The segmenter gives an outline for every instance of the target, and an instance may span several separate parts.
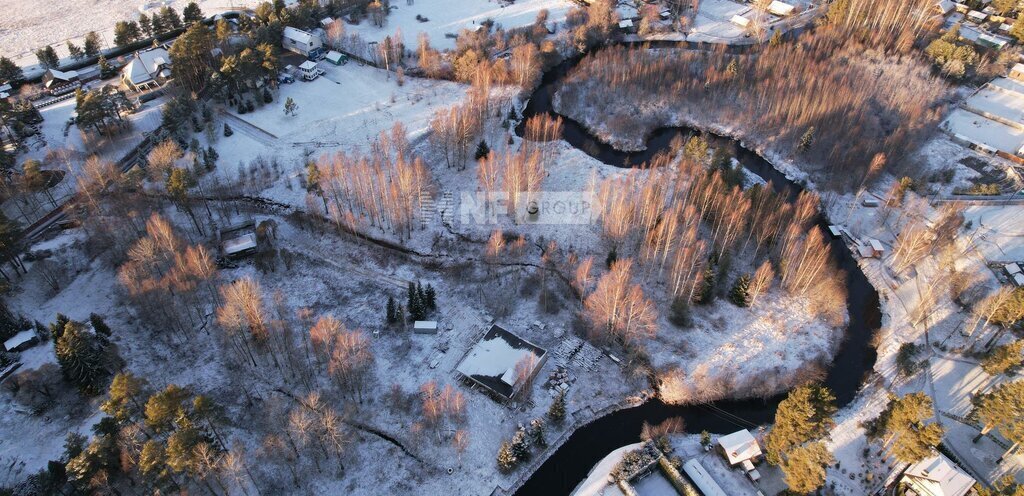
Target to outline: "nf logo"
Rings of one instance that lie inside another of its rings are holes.
[[[496,224],[504,220],[510,220],[518,224],[559,225],[577,225],[592,224],[596,219],[595,204],[592,192],[523,192],[510,195],[502,190],[493,192],[462,192],[458,208],[460,224]]]

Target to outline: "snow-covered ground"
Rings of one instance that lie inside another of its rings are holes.
[[[150,15],[165,5],[173,6],[180,16],[182,10],[191,0],[97,0],[93,1],[71,0],[59,0],[48,2],[17,0],[0,0],[0,12],[4,13],[0,18],[0,52],[24,67],[38,64],[33,52],[46,45],[52,45],[63,59],[68,56],[66,42],[71,41],[81,47],[85,36],[90,31],[96,31],[101,37],[103,48],[114,48],[113,28],[117,21],[137,20],[140,13]],[[259,5],[260,0],[195,0],[207,16],[230,10]]]
[[[567,12],[576,5],[571,0],[517,0],[513,2],[502,0],[416,0],[412,2],[393,2],[391,11],[383,27],[374,26],[370,20],[364,20],[357,26],[346,25],[347,31],[358,33],[368,41],[381,41],[385,36],[393,36],[399,29],[409,47],[414,46],[420,32],[428,35],[432,46],[439,49],[455,48],[455,37],[464,29],[477,30],[482,22],[490,20],[508,29],[532,24],[541,10],[548,10],[548,23],[562,23]],[[417,16],[427,20],[417,20]]]

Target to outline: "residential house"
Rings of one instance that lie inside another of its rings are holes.
[[[311,33],[295,28],[289,26],[284,29],[282,41],[283,48],[298,54],[311,58],[317,58],[324,53],[323,40],[319,37]]]
[[[53,96],[63,95],[74,91],[82,85],[77,71],[61,71],[54,69],[48,69],[44,74],[42,78],[44,88],[46,92]]]
[[[159,87],[169,80],[172,76],[169,52],[163,48],[153,48],[148,50],[134,53],[131,60],[121,69],[121,79],[122,85],[131,90],[139,92]]]
[[[901,483],[905,488],[907,496],[963,496],[974,493],[973,488],[975,480],[949,459],[940,453],[933,457],[926,459],[914,464],[907,469],[902,476]]]
[[[470,350],[456,368],[460,375],[470,382],[480,386],[494,396],[504,400],[513,398],[523,389],[529,386],[546,361],[547,351],[527,341],[497,325],[493,325]]]

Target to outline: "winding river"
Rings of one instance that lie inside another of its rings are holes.
[[[521,496],[569,494],[599,460],[614,449],[638,441],[643,423],[655,424],[671,417],[683,417],[688,432],[706,431],[722,434],[769,423],[774,419],[775,410],[785,393],[766,399],[724,400],[702,405],[673,406],[652,398],[640,406],[619,410],[599,418],[575,431],[534,473],[515,494]],[[877,355],[870,343],[872,334],[880,327],[881,319],[878,294],[868,281],[847,246],[840,240],[833,240],[832,255],[837,264],[847,275],[849,326],[823,383],[834,392],[840,408],[850,403],[855,397],[860,386],[873,367]],[[698,130],[682,127],[669,127],[656,130],[648,139],[646,150],[638,152],[622,152],[600,141],[578,122],[561,115],[564,122],[563,139],[574,147],[607,164],[620,167],[642,164],[660,151],[667,149],[673,138],[679,135],[701,134]],[[800,190],[800,186],[789,180],[760,155],[741,146],[738,141],[705,133],[713,143],[732,147],[739,162],[747,169],[772,183],[778,191],[788,190],[791,198]],[[523,112],[523,122],[531,116],[547,113],[557,115],[552,105],[552,98],[562,80],[582,58],[578,57],[567,61],[546,72]],[[821,218],[819,228],[826,229],[826,222]],[[521,124],[515,131],[522,136]]]

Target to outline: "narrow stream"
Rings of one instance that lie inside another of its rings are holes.
[[[770,423],[774,418],[775,410],[785,393],[768,399],[723,400],[704,405],[672,406],[654,398],[637,407],[620,410],[597,419],[574,432],[565,443],[548,458],[515,494],[521,496],[569,494],[597,462],[614,449],[638,441],[643,423],[655,424],[672,417],[683,417],[688,432],[695,433],[705,430],[719,435]],[[823,383],[832,390],[840,408],[850,403],[874,365],[876,354],[870,343],[872,334],[880,327],[881,317],[878,295],[856,263],[854,256],[841,240],[833,240],[832,255],[838,267],[846,272],[847,304],[850,321],[842,343]],[[574,147],[607,164],[620,167],[629,167],[644,163],[657,153],[668,148],[671,141],[678,135],[702,134],[698,130],[682,127],[669,127],[656,130],[648,139],[646,149],[639,152],[622,152],[592,136],[581,124],[562,115],[564,124],[563,139]],[[739,162],[747,169],[773,184],[778,191],[789,191],[791,199],[802,188],[788,179],[758,154],[741,146],[738,141],[705,133],[714,144],[730,146]],[[534,93],[523,112],[523,120],[541,114],[558,115],[552,107],[552,98],[562,80],[582,57],[566,61],[545,73],[540,86]],[[820,219],[819,228],[826,229],[825,219]],[[521,124],[515,131],[522,136]]]

